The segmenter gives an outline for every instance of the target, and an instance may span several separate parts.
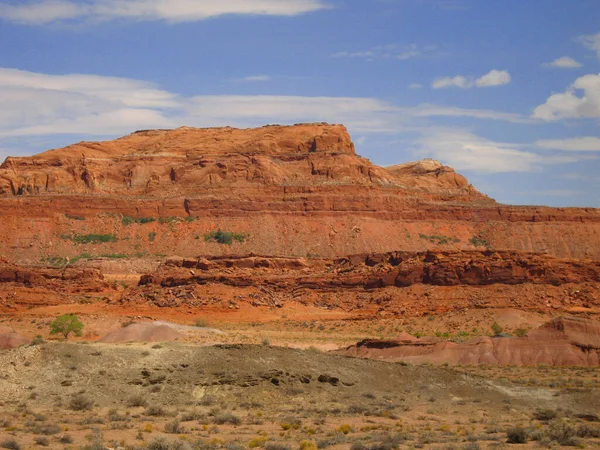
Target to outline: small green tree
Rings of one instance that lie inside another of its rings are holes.
[[[66,314],[59,317],[49,324],[51,328],[50,335],[61,334],[67,339],[70,333],[73,333],[78,336],[81,336],[84,325],[75,314]]]
[[[494,322],[491,327],[492,331],[494,336],[498,336],[502,334],[503,330],[504,330],[502,326],[501,326],[496,322]]]

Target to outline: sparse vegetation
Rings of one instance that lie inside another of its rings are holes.
[[[207,242],[214,242],[227,245],[232,245],[234,241],[237,242],[242,243],[246,240],[247,236],[246,234],[226,231],[222,231],[220,228],[216,231],[212,231],[204,235],[204,240]]]
[[[495,337],[502,335],[504,328],[501,326],[496,322],[494,322],[491,327],[492,332]]]
[[[90,234],[84,235],[74,234],[68,235],[64,234],[60,236],[63,240],[70,240],[78,244],[93,244],[112,243],[118,241],[117,237],[113,234]]]
[[[81,411],[88,410],[92,409],[94,403],[91,399],[86,396],[82,394],[77,394],[70,400],[69,405],[70,409],[77,411]]]
[[[66,340],[70,334],[73,333],[77,336],[81,336],[84,325],[75,314],[66,314],[59,317],[50,323],[50,335],[58,334],[62,334]]]
[[[507,443],[514,444],[522,444],[527,443],[528,439],[528,435],[527,430],[521,427],[514,427],[510,429],[506,432],[507,439]]]
[[[459,243],[461,239],[454,237],[442,235],[431,235],[419,234],[419,237],[432,243],[439,245],[443,245],[455,243]]]
[[[158,219],[151,217],[139,217],[139,218],[128,216],[123,216],[121,220],[122,226],[126,226],[130,225],[134,223],[141,224],[145,224],[154,222]]]
[[[469,243],[474,246],[477,247],[482,247],[489,248],[491,247],[488,241],[482,237],[480,236],[474,236],[469,239]]]
[[[18,442],[14,439],[9,439],[2,441],[0,444],[1,447],[10,450],[20,450],[21,448]]]

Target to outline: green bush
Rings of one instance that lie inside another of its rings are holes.
[[[75,314],[66,314],[59,317],[50,323],[50,335],[58,334],[62,334],[66,340],[68,338],[69,334],[73,333],[77,335],[77,336],[81,336],[84,325]]]
[[[134,223],[141,224],[145,224],[154,222],[157,220],[156,218],[148,217],[135,218],[130,216],[123,216],[121,222],[123,226],[127,226],[132,224]]]
[[[243,243],[247,237],[247,235],[242,233],[238,233],[219,230],[215,231],[204,234],[204,240],[207,242],[211,242],[211,241],[219,243],[219,244],[232,245],[233,241]]]
[[[491,327],[493,334],[493,336],[500,336],[504,330],[502,326],[501,326],[496,322],[494,322]]]

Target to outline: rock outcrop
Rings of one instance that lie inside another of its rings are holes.
[[[566,316],[554,319],[523,337],[478,337],[462,343],[451,342],[432,337],[411,340],[403,339],[385,341],[381,340],[364,340],[339,352],[346,355],[388,360],[392,361],[423,362],[458,364],[537,365],[544,364],[554,366],[600,366],[600,322],[582,318]]]
[[[37,263],[44,259],[82,256],[178,254],[187,259],[196,255],[259,254],[301,257],[330,257],[369,252],[484,249],[542,252],[559,257],[600,259],[600,210],[588,208],[549,208],[500,205],[474,188],[462,175],[432,159],[383,168],[358,155],[346,129],[341,125],[305,124],[293,126],[267,126],[255,129],[215,128],[141,131],[109,142],[84,142],[30,157],[8,158],[0,167],[0,254],[18,263]],[[245,237],[229,246],[204,237],[219,229]],[[105,241],[85,239],[91,235],[105,235]]]

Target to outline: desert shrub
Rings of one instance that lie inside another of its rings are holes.
[[[100,417],[90,417],[85,419],[81,422],[81,425],[102,424],[106,423],[104,422],[106,421],[102,418]]]
[[[491,327],[492,331],[494,336],[498,336],[501,335],[504,330],[502,326],[501,326],[496,322],[494,322]]]
[[[218,229],[216,232],[214,231],[205,234],[203,239],[207,242],[216,242],[220,244],[232,245],[233,241],[243,243],[247,237],[247,235],[240,233],[229,232]]]
[[[132,407],[146,407],[147,405],[147,401],[143,395],[141,394],[137,394],[132,396],[127,400],[127,406]]]
[[[3,448],[11,450],[20,450],[21,447],[15,439],[8,439],[1,442],[0,445]]]
[[[170,450],[170,445],[168,441],[164,438],[160,437],[161,438],[157,438],[148,444],[147,449],[148,450]]]
[[[151,232],[148,234],[148,238],[150,242],[154,242],[156,237],[157,232]]]
[[[209,326],[209,324],[207,320],[202,318],[197,318],[196,320],[195,318],[194,325],[196,327],[205,328]]]
[[[290,448],[288,445],[277,443],[267,443],[265,446],[265,450],[291,450],[291,446]]]
[[[179,434],[183,432],[182,428],[180,426],[180,421],[177,419],[174,420],[165,424],[164,432],[166,433],[173,434]]]
[[[350,450],[367,450],[367,448],[361,441],[357,441],[351,444]]]
[[[220,425],[223,424],[240,425],[242,421],[239,417],[233,414],[229,413],[220,413],[222,414],[215,415],[213,419],[213,422]]]
[[[579,437],[586,438],[600,438],[600,427],[588,425],[589,424],[581,424],[577,429],[577,434]]]
[[[50,323],[50,334],[62,334],[66,340],[68,338],[69,334],[73,333],[77,335],[77,336],[81,336],[84,325],[75,314],[66,314],[59,317]]]
[[[205,418],[204,414],[198,411],[194,410],[192,411],[188,411],[183,413],[180,418],[181,422],[185,422],[201,420]]]
[[[76,395],[70,400],[69,405],[70,409],[77,411],[90,410],[93,406],[93,401],[87,397],[81,394]]]
[[[54,424],[51,424],[47,425],[43,425],[34,427],[33,431],[35,434],[46,435],[51,435],[58,434],[61,430],[61,429],[58,425]]]
[[[550,409],[537,409],[533,414],[533,418],[540,421],[549,421],[558,417],[558,413],[556,410]]]
[[[144,412],[145,415],[150,416],[163,416],[167,415],[166,410],[165,412],[164,408],[159,405],[149,405]]]
[[[352,430],[351,426],[347,424],[343,424],[336,430],[339,432],[344,434],[345,435],[349,434]]]
[[[305,441],[300,442],[299,449],[302,450],[317,450],[318,448],[314,441],[303,440]]]
[[[528,431],[521,427],[513,427],[507,431],[507,443],[516,444],[522,444],[527,443],[528,439]]]
[[[266,438],[262,436],[258,436],[256,437],[251,439],[248,444],[248,447],[251,448],[263,447],[264,446],[266,442]]]
[[[154,222],[158,219],[151,217],[145,217],[137,218],[129,216],[123,216],[121,222],[123,226],[127,226],[133,223],[141,224],[145,224]]]
[[[542,443],[550,443],[555,442],[564,446],[578,446],[580,442],[577,436],[577,430],[565,419],[553,419],[550,423],[547,429],[542,434]]]
[[[49,444],[49,439],[46,437],[42,436],[38,436],[34,438],[34,441],[36,445],[44,446],[48,446]]]
[[[523,337],[527,336],[528,332],[528,330],[523,328],[519,328],[514,331],[515,335],[519,337]]]
[[[65,444],[69,444],[73,443],[73,439],[70,435],[66,434],[60,437],[59,442]]]
[[[477,442],[472,442],[465,444],[466,445],[462,448],[465,450],[480,450],[481,447],[480,446]]]

